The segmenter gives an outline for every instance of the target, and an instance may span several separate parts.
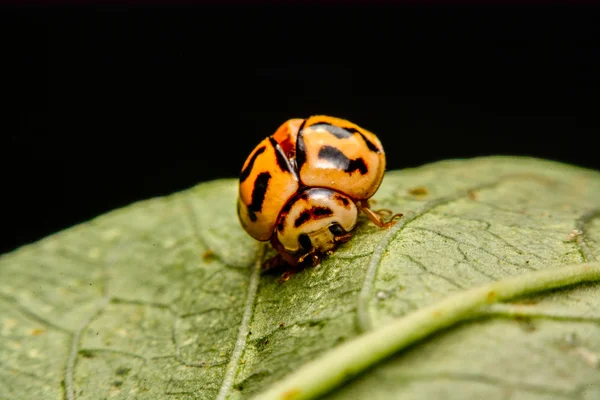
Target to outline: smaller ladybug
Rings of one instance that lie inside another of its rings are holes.
[[[274,134],[264,139],[252,152],[244,163],[239,180],[239,192],[237,211],[241,224],[247,233],[259,241],[270,241],[278,253],[278,259],[272,260],[271,265],[284,261],[293,268],[308,261],[314,266],[318,264],[323,255],[331,253],[337,245],[348,241],[356,225],[359,213],[363,212],[375,225],[384,228],[390,227],[401,214],[393,215],[386,222],[383,217],[391,215],[389,210],[374,211],[370,209],[369,200],[379,188],[385,171],[386,162],[383,148],[378,138],[372,133],[347,120],[328,116],[319,115],[303,119],[291,119],[282,124]]]

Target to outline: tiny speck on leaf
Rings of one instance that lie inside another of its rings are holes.
[[[128,374],[131,369],[132,368],[126,367],[118,367],[116,371],[116,375],[122,376]]]
[[[421,186],[417,187],[408,189],[408,193],[411,195],[420,197],[427,196],[429,193],[427,188],[423,186]]]
[[[515,318],[519,323],[521,327],[525,332],[530,333],[536,331],[536,328],[533,322],[530,318],[519,316]]]
[[[208,263],[212,262],[216,257],[214,251],[211,249],[210,249],[203,252],[202,255],[203,260]]]
[[[93,352],[89,350],[83,349],[81,350],[79,350],[79,354],[84,357],[87,358],[93,358],[94,356]]]
[[[572,332],[568,333],[567,333],[564,338],[565,343],[572,346],[576,344],[576,334]]]
[[[378,300],[384,300],[388,298],[389,296],[389,294],[387,292],[383,291],[378,291],[376,295]]]

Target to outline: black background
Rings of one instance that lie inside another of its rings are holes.
[[[542,157],[600,169],[597,144],[600,77],[600,14],[597,7],[535,6],[452,7],[448,6],[253,7],[229,5],[221,7],[183,7],[138,6],[0,8],[0,24],[3,36],[4,94],[9,99],[8,122],[1,127],[2,229],[1,253],[100,214],[141,199],[172,193],[209,179],[237,176],[247,155],[262,138],[270,134],[286,119],[320,113],[349,119],[379,135],[387,151],[389,169],[411,167],[442,159],[497,154],[510,154]]]

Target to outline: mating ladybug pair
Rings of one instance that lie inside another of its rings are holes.
[[[349,240],[361,211],[378,227],[390,227],[398,213],[384,222],[383,215],[392,215],[388,210],[372,211],[368,200],[378,190],[384,175],[386,162],[383,148],[378,138],[372,133],[346,120],[327,116],[313,116],[306,119],[289,119],[272,135],[263,140],[253,151],[244,163],[239,182],[238,215],[243,227],[251,236],[260,241],[270,241],[279,254],[274,263],[287,262],[292,268],[308,260],[316,266],[323,255],[330,254],[337,245]]]

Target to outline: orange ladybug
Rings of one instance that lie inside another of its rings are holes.
[[[396,214],[386,221],[381,216],[389,210],[372,211],[367,200],[378,190],[384,175],[386,163],[385,154],[380,141],[374,134],[347,120],[320,115],[303,119],[291,119],[282,124],[274,134],[264,139],[252,152],[244,163],[239,180],[239,192],[237,211],[241,224],[247,233],[259,241],[270,241],[282,260],[294,267],[309,259],[313,266],[318,264],[323,255],[331,253],[339,243],[349,241],[360,211],[379,227],[390,227],[401,214]]]

